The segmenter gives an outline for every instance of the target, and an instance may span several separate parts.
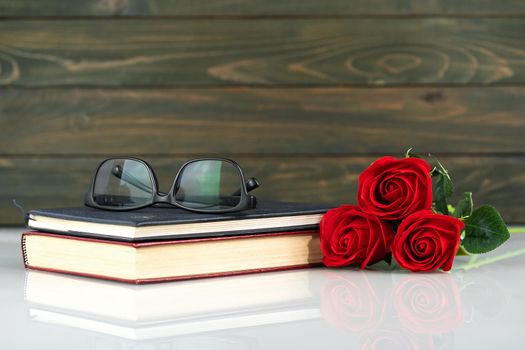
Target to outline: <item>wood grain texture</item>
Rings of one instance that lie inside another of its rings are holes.
[[[483,18],[475,19],[453,18],[383,18],[379,19],[354,19],[232,20],[228,19],[204,20],[77,20],[73,21],[21,20],[0,22],[0,85],[38,87],[61,86],[134,86],[287,85],[332,85],[349,84],[378,86],[396,84],[456,84],[525,83],[525,18]]]
[[[0,92],[0,155],[54,155],[165,154],[175,155],[218,154],[309,154],[313,155],[338,154],[402,153],[411,146],[421,152],[454,153],[520,153],[525,149],[525,118],[525,87],[510,87],[426,88],[303,88],[281,89],[247,88],[170,89],[166,90],[117,90],[81,89],[9,90]]]
[[[254,158],[236,157],[248,176],[257,176],[263,185],[253,193],[260,197],[303,202],[355,203],[358,176],[376,157],[308,157]],[[11,199],[15,198],[28,209],[46,207],[82,205],[82,198],[96,166],[101,159],[93,158],[66,159],[62,158],[0,158],[0,224],[21,224],[21,216],[16,208],[12,206]],[[463,191],[473,191],[476,204],[490,203],[497,207],[509,222],[524,223],[523,208],[523,200],[525,193],[525,157],[441,157],[450,172],[456,187],[456,200]],[[146,158],[156,171],[159,178],[161,190],[169,188],[176,170],[185,159],[157,158]]]
[[[428,0],[422,1],[400,0],[329,0],[325,1],[305,0],[222,0],[206,1],[184,0],[128,0],[124,1],[112,0],[85,0],[76,2],[60,0],[47,0],[43,1],[25,0],[0,0],[0,16],[101,16],[194,16],[205,15],[220,16],[303,15],[384,15],[453,14],[481,15],[492,14],[525,14],[525,2],[518,0],[460,0]]]

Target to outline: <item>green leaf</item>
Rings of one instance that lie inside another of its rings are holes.
[[[458,202],[453,213],[453,216],[458,218],[467,217],[471,215],[473,210],[473,206],[472,193],[470,192],[465,192],[464,194],[464,198],[459,201]]]
[[[465,237],[462,243],[463,246],[468,252],[477,254],[481,253],[485,253],[495,249],[509,239],[510,234],[499,212],[493,207],[489,205],[484,205],[473,211],[471,215],[464,220],[465,226]]]
[[[429,160],[427,160],[432,168],[431,175],[433,178],[433,200],[435,209],[441,213],[447,215],[449,214],[448,207],[447,198],[453,194],[453,185],[450,177],[447,170],[444,167],[435,157],[429,156]]]
[[[405,152],[405,157],[411,157],[424,159],[430,166],[432,170],[430,175],[433,177],[433,205],[436,210],[442,214],[449,215],[448,203],[446,199],[453,194],[453,185],[447,170],[445,168],[437,159],[430,154],[423,156],[413,152],[411,147]]]
[[[431,173],[433,176],[437,176],[442,178],[443,188],[445,196],[448,197],[452,195],[453,193],[453,186],[452,181],[447,170],[444,167],[436,158],[432,157],[431,156],[429,164],[434,167]]]
[[[452,183],[450,182],[450,178],[448,178],[444,175],[440,173],[436,173],[438,174],[433,176],[433,200],[434,206],[436,210],[443,214],[447,215],[449,214],[448,209],[447,197],[451,196],[452,190]]]

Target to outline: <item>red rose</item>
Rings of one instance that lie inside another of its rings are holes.
[[[429,210],[423,210],[412,214],[403,220],[399,226],[392,245],[392,252],[393,256],[400,266],[411,271],[430,271],[441,268],[445,271],[450,270],[460,243],[460,233],[464,226],[463,222],[456,218],[447,215],[435,214]]]
[[[329,210],[322,218],[320,224],[320,233],[321,249],[323,253],[323,263],[328,266],[344,266],[352,264],[359,264],[361,269],[370,264],[373,264],[382,260],[390,250],[390,246],[394,236],[394,234],[389,224],[381,220],[375,216],[362,211],[356,206],[348,205],[344,205],[337,208]]]
[[[358,205],[364,211],[376,215],[385,220],[401,220],[417,210],[430,209],[432,203],[432,183],[430,175],[431,168],[427,162],[418,158],[409,158],[397,159],[393,157],[383,157],[374,162],[359,176],[358,191]]]
[[[461,300],[459,288],[449,274],[427,274],[425,275],[413,275],[406,278],[398,283],[393,292],[394,305],[402,324],[408,329],[416,333],[444,333],[452,330],[459,326],[463,319],[463,315],[461,305]]]

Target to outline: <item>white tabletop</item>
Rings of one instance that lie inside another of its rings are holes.
[[[360,271],[353,269],[331,269],[321,268],[138,286],[56,274],[24,270],[19,245],[21,229],[0,230],[0,343],[2,349],[102,349],[106,350],[137,349],[403,349],[523,349],[525,341],[525,234],[517,234],[496,252],[476,257],[457,257],[452,273],[417,274],[404,271]]]

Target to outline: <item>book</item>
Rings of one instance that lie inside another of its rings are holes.
[[[86,207],[33,210],[29,212],[28,227],[34,230],[92,238],[97,238],[136,242],[166,239],[164,240],[210,237],[218,237],[228,235],[247,235],[262,233],[316,229],[322,216],[330,207],[323,205],[316,205],[268,201],[260,201],[256,209],[224,214],[208,214],[196,213],[174,207],[150,207],[137,210],[120,212],[103,210]]]
[[[22,235],[22,250],[25,267],[32,269],[52,271],[137,284],[259,272],[301,268],[318,265],[322,262],[318,230],[311,231],[291,231],[246,235],[228,235],[219,237],[166,241],[142,242],[123,242],[63,235],[41,232],[27,232]]]
[[[279,272],[212,279],[192,280],[174,284],[155,284],[136,286],[29,270],[26,275],[25,290],[25,297],[32,320],[58,325],[72,327],[135,340],[151,339],[196,334],[226,330],[316,319],[320,318],[317,282],[322,276],[321,271],[310,269],[303,270]]]

